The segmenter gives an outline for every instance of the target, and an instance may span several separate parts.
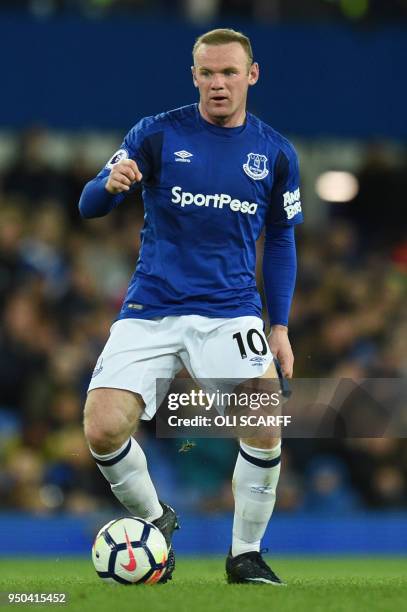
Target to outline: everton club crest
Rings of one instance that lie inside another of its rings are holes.
[[[243,166],[245,173],[250,177],[255,180],[260,180],[266,177],[270,173],[266,166],[268,160],[266,156],[261,154],[253,153],[249,153],[247,161]]]

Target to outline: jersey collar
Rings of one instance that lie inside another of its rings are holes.
[[[246,130],[248,121],[247,122],[248,117],[246,113],[246,119],[245,123],[241,126],[235,127],[224,127],[215,125],[205,120],[202,116],[199,111],[198,104],[195,104],[195,110],[197,117],[198,121],[203,128],[208,131],[213,133],[213,134],[227,138],[235,137],[241,134]]]

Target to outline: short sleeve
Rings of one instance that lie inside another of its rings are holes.
[[[280,151],[276,159],[274,167],[274,183],[272,188],[271,199],[266,220],[266,224],[272,224],[290,226],[302,223],[303,219],[300,190],[300,182],[298,156],[293,146]]]

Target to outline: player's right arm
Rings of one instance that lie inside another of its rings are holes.
[[[143,120],[128,133],[119,150],[113,155],[99,174],[85,185],[79,203],[79,210],[82,218],[92,218],[104,216],[119,205],[126,195],[134,189],[150,171],[151,167],[150,159],[143,145],[145,135],[143,127],[145,122]]]
[[[121,202],[132,187],[142,180],[142,174],[139,169],[137,163],[131,159],[125,159],[114,164],[109,173],[105,176],[98,176],[86,184],[82,193],[79,203],[79,210],[82,217],[87,218],[101,217],[107,214]]]

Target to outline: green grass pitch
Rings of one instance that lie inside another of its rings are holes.
[[[407,609],[407,559],[402,557],[362,558],[327,558],[323,557],[273,558],[271,565],[289,584],[285,587],[273,587],[262,585],[227,585],[224,580],[224,559],[217,557],[201,559],[183,557],[177,559],[177,567],[173,582],[163,585],[141,586],[119,586],[104,584],[95,574],[91,561],[83,558],[42,560],[36,559],[26,560],[0,559],[0,591],[5,592],[66,592],[68,597],[67,605],[47,605],[47,607],[63,609],[71,611],[123,612],[128,610],[134,612],[261,612],[269,610],[285,612],[400,612]],[[38,604],[12,605],[19,608],[44,608]]]

